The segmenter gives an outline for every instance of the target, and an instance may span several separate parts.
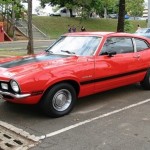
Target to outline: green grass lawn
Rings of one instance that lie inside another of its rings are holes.
[[[52,39],[58,38],[61,35],[67,32],[68,32],[68,25],[73,26],[73,25],[76,26],[78,32],[79,31],[82,25],[86,28],[87,31],[112,31],[116,32],[117,26],[117,19],[91,19],[81,20],[81,18],[75,18],[59,17],[41,16],[33,16],[33,24],[36,26],[42,31],[46,34]],[[136,31],[138,23],[141,27],[146,27],[147,25],[146,21],[144,20],[132,20],[130,22],[133,27],[131,31],[130,32],[132,33]]]

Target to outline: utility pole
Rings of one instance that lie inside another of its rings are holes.
[[[150,29],[150,0],[148,0],[148,25],[147,25]]]

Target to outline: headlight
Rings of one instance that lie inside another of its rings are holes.
[[[19,92],[20,88],[19,90],[19,86],[17,82],[13,80],[11,80],[10,83],[11,87],[14,92]]]
[[[8,84],[6,83],[1,83],[1,88],[4,90],[8,90]]]

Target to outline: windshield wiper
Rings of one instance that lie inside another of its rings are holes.
[[[45,49],[45,51],[51,54],[54,53],[48,49]]]
[[[75,54],[75,52],[67,51],[69,50],[61,50],[61,52],[65,52],[69,54]]]

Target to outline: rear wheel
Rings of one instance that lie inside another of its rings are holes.
[[[52,117],[60,117],[69,113],[73,108],[75,104],[76,100],[76,94],[75,90],[70,84],[66,83],[61,83],[54,86],[46,92],[46,93],[42,99],[42,100],[40,104],[43,111],[48,115]]]
[[[150,70],[148,70],[145,77],[143,81],[140,82],[142,83],[140,83],[143,88],[147,90],[150,90]]]

